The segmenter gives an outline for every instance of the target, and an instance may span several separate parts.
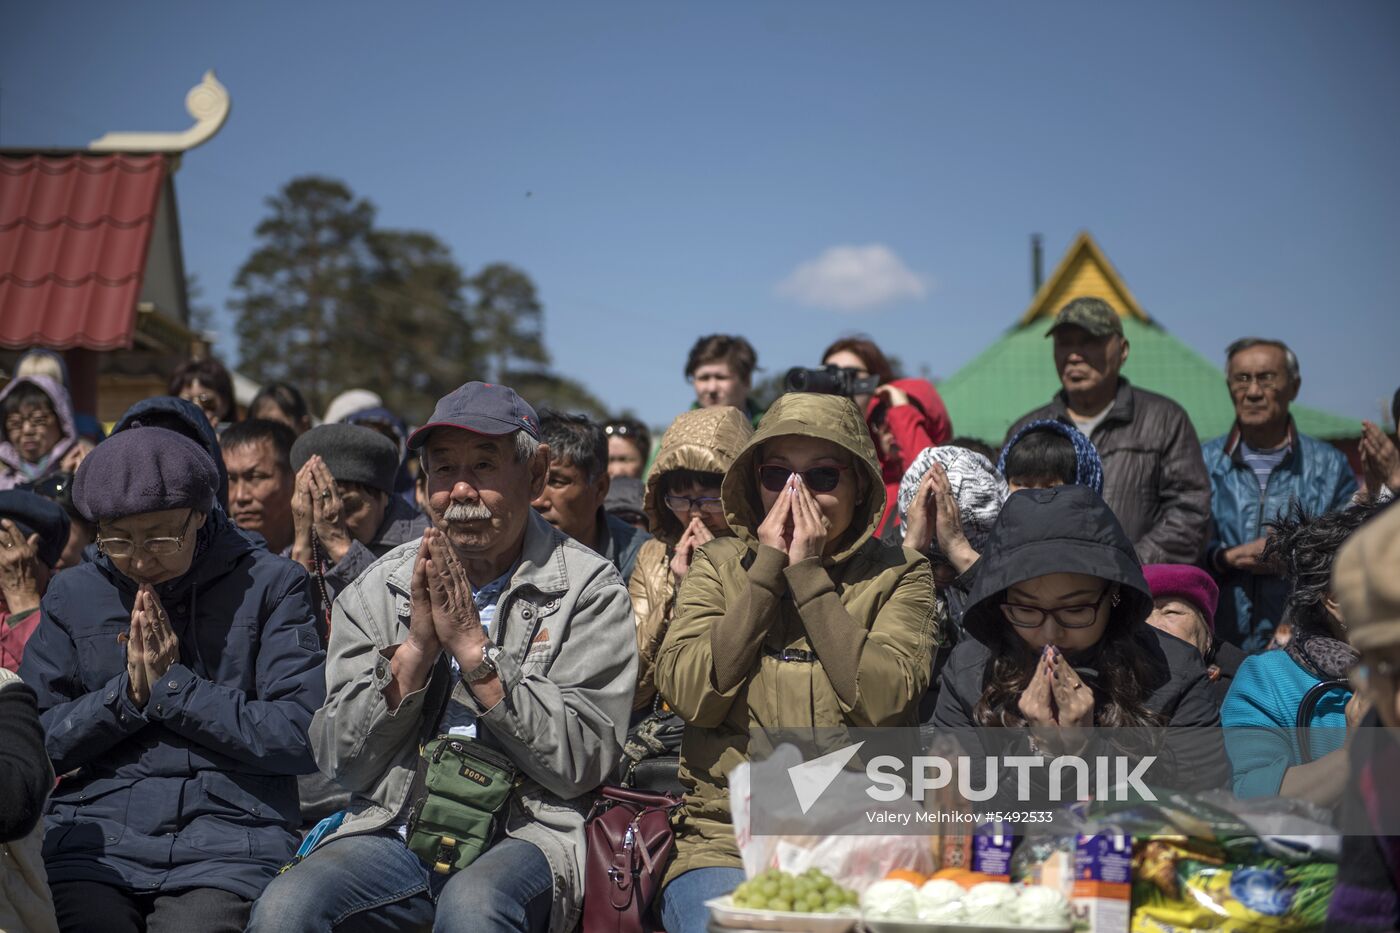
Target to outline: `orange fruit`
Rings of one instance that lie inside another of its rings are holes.
[[[990,881],[1003,880],[1001,879],[981,872],[964,871],[960,876],[953,879],[965,888],[969,889],[978,884]]]
[[[894,869],[887,873],[884,880],[902,880],[907,881],[917,886],[921,886],[928,878],[924,875],[910,870]]]

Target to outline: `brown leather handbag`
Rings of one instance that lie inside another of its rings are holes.
[[[585,825],[587,856],[585,871],[582,933],[641,933],[651,927],[647,916],[675,846],[670,813],[682,803],[678,797],[615,786],[604,786],[599,789],[600,798],[593,808]]]

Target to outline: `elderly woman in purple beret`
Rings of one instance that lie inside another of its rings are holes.
[[[98,528],[98,557],[57,577],[41,603],[42,620],[27,647],[20,673],[37,694],[48,754],[62,778],[47,807],[43,852],[60,928],[67,930],[242,930],[252,902],[294,851],[299,814],[295,775],[314,770],[306,729],[324,694],[321,651],[302,567],[269,553],[241,533],[216,504],[217,470],[209,454],[193,441],[163,427],[116,433],[85,458],[74,480],[74,506]]]

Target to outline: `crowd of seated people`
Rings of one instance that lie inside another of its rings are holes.
[[[600,786],[632,782],[649,759],[677,797],[674,850],[650,913],[657,930],[698,933],[708,927],[704,902],[743,881],[727,777],[760,729],[907,726],[936,731],[1026,730],[1032,753],[1065,752],[1084,727],[1194,726],[1223,734],[1180,767],[1181,790],[1231,787],[1239,797],[1288,796],[1380,825],[1395,804],[1375,785],[1400,752],[1362,725],[1400,725],[1400,512],[1391,506],[1400,460],[1392,436],[1366,424],[1360,481],[1336,447],[1299,433],[1289,410],[1302,382],[1297,356],[1281,341],[1245,338],[1225,351],[1225,386],[1237,419],[1225,437],[1199,440],[1182,406],[1121,376],[1130,349],[1116,312],[1096,299],[1073,300],[1049,329],[1061,391],[995,440],[956,437],[951,413],[928,381],[902,378],[869,338],[843,337],[811,363],[841,389],[754,397],[755,350],[742,336],[701,336],[684,361],[696,403],[655,434],[641,421],[538,409],[509,387],[464,379],[415,430],[367,389],[343,392],[319,420],[294,384],[273,382],[240,407],[226,368],[207,358],[180,367],[166,395],[138,402],[109,428],[73,410],[59,356],[35,350],[0,393],[0,843],[4,849],[0,928],[43,930],[579,930],[583,914],[587,819]],[[1374,835],[1345,841],[1335,913],[1339,929],[1388,929],[1400,921],[1394,868],[1400,840]],[[511,792],[489,804],[467,793],[445,804],[428,748],[462,771],[499,773]]]

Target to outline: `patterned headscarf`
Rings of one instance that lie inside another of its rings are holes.
[[[958,505],[964,533],[970,545],[980,552],[1009,493],[1006,481],[985,456],[965,448],[953,446],[926,447],[916,458],[901,480],[898,493],[897,504],[901,525],[905,524],[919,486],[933,463],[939,463],[948,475],[950,486]],[[930,550],[937,553],[936,539]]]
[[[1043,419],[1029,422],[1011,438],[1002,450],[997,465],[997,470],[1004,475],[1007,456],[1011,449],[1030,432],[1045,429],[1058,433],[1069,439],[1074,448],[1076,464],[1076,476],[1075,485],[1085,486],[1102,495],[1103,485],[1103,472],[1101,460],[1091,440],[1073,426],[1061,421],[1052,419]]]

